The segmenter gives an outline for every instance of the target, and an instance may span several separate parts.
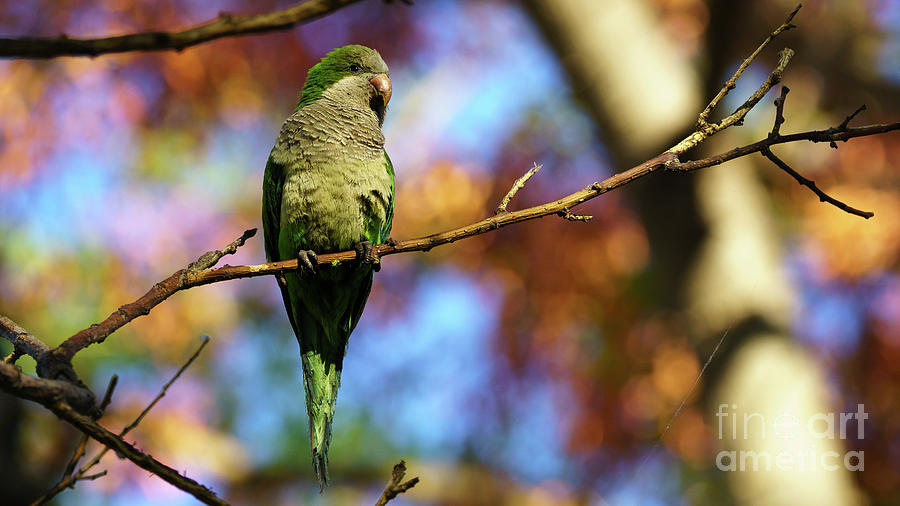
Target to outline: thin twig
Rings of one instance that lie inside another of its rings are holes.
[[[110,449],[116,449],[106,444],[92,459],[75,472],[68,468],[62,479],[46,494],[34,502],[30,506],[38,506],[45,503],[67,488],[73,488],[78,481],[93,480],[105,475],[106,471],[93,474],[87,474],[93,467],[97,465]],[[202,341],[197,349],[162,388],[148,406],[144,408],[138,416],[116,436],[121,440],[130,431],[134,429],[157,403],[161,400],[172,385],[196,359],[209,341],[209,337],[204,335],[200,337]],[[109,403],[118,378],[114,374],[100,408],[105,409]],[[78,460],[73,456],[72,468],[74,468],[74,461]],[[184,486],[191,486],[188,482]],[[85,431],[85,437],[89,434]]]
[[[862,104],[861,106],[857,108],[854,112],[847,116],[837,128],[840,130],[846,129],[848,126],[850,121],[856,116],[867,109],[866,105]]]
[[[751,55],[745,59],[730,79],[728,79],[718,93],[701,113],[698,118],[697,126],[699,130],[704,130],[708,125],[708,118],[712,112],[723,98],[727,95],[729,91],[735,88],[738,80],[742,74],[771,41],[775,39],[781,33],[795,27],[791,22],[803,5],[798,3],[798,6],[790,13],[785,21],[769,35]]]
[[[247,240],[255,236],[257,228],[247,230],[238,238],[221,250],[215,250],[205,253],[196,261],[188,265],[187,271],[197,271],[207,269],[213,266],[224,256],[236,253],[237,249],[245,244]]]
[[[80,441],[61,478],[46,494],[32,502],[30,506],[38,506],[44,504],[57,495],[66,488],[73,487],[77,481],[88,480],[94,480],[106,474],[106,470],[89,476],[83,476],[83,470],[75,474],[75,468],[79,460],[84,456],[87,443],[90,438],[86,433],[83,433]],[[118,382],[118,376],[113,374],[108,385],[106,392],[99,408],[102,414],[111,401],[112,395]]]
[[[533,168],[529,169],[525,174],[517,179],[507,193],[503,198],[494,213],[494,215],[507,212],[507,207],[513,197],[522,189],[529,179],[539,171],[543,167],[535,162]]]
[[[777,137],[780,133],[780,128],[785,121],[784,115],[783,114],[786,97],[790,90],[787,86],[782,86],[780,96],[775,100],[776,112],[775,118],[772,129],[769,135],[771,137]]]
[[[142,468],[156,475],[173,485],[193,495],[206,504],[227,504],[219,499],[211,490],[193,480],[182,475],[177,471],[161,463],[151,456],[142,452],[101,426],[90,417],[81,413],[83,409],[76,409],[64,399],[68,398],[66,389],[74,388],[72,384],[62,381],[37,378],[21,373],[18,368],[10,364],[0,363],[0,387],[18,397],[39,403],[64,420]]]
[[[167,391],[171,386],[181,375],[195,360],[209,342],[209,336],[202,335],[200,345],[192,355],[162,388],[158,394],[149,405],[145,407],[135,420],[121,431],[119,435],[123,436],[136,427],[156,404],[164,397]]]
[[[815,185],[815,182],[804,177],[772,153],[767,145],[759,152],[777,166],[790,175],[802,185],[806,186],[820,197],[820,201],[829,203],[847,212],[867,219],[874,216],[875,213],[859,210],[829,196]],[[790,89],[783,86],[779,98],[775,100],[776,112],[774,123],[768,138],[778,138],[780,134],[780,127],[784,120],[783,112],[785,100]],[[865,109],[865,105],[863,105],[845,118],[843,122],[838,125],[835,130],[840,131],[846,131],[850,120]]]
[[[779,136],[773,139],[768,138],[715,155],[697,160],[683,162],[669,166],[670,170],[680,171],[693,171],[721,164],[728,161],[754,153],[759,152],[765,147],[800,141],[808,141],[816,143],[825,142],[829,143],[848,140],[852,138],[874,135],[900,130],[900,121],[895,123],[867,125],[862,127],[851,127],[844,130],[833,128],[822,130],[817,130]]]
[[[791,21],[803,5],[799,4],[789,15],[785,21],[769,35],[751,55],[745,59],[732,76],[726,82],[717,94],[698,117],[696,130],[690,135],[667,151],[681,154],[698,145],[707,138],[731,126],[742,124],[744,117],[782,77],[783,73],[794,53],[790,48],[784,48],[779,54],[779,62],[760,87],[740,106],[732,113],[717,123],[708,123],[709,116],[728,92],[736,87],[736,83],[743,73],[769,43],[781,33],[794,27]]]
[[[97,56],[101,54],[134,51],[182,50],[188,47],[224,37],[248,35],[289,29],[296,25],[325,15],[360,0],[310,0],[281,10],[255,15],[234,15],[221,12],[218,17],[200,25],[177,32],[148,32],[100,38],[75,38],[65,34],[52,38],[25,37],[0,39],[0,57],[15,58],[49,58],[61,56]]]
[[[107,470],[105,470],[89,475],[83,476],[79,478],[79,481],[93,481],[101,477],[106,476],[108,472]]]
[[[150,455],[139,450],[115,434],[109,431],[88,417],[83,415],[64,402],[43,404],[58,416],[73,425],[80,430],[87,433],[94,439],[140,467],[158,476],[165,481],[182,490],[189,493],[205,504],[220,505],[228,504],[216,496],[214,492],[207,487],[184,475],[178,471],[160,462]]]
[[[857,108],[854,112],[847,116],[835,129],[839,131],[846,130],[851,120],[860,113],[866,109],[866,105],[862,104],[861,106]],[[831,141],[829,144],[832,149],[837,149],[838,147],[835,141]]]
[[[113,374],[111,378],[106,391],[99,407],[100,411],[105,413],[105,410],[111,402],[112,396],[116,387],[118,383],[118,374]]]
[[[89,438],[86,434],[82,434],[82,437],[63,474],[63,479],[73,473],[78,462],[84,455],[87,443]],[[103,399],[99,407],[102,417],[102,414],[111,401],[113,392],[118,382],[118,377],[115,373],[111,378]]]
[[[742,124],[744,117],[768,92],[774,85],[781,81],[783,73],[791,59],[794,53],[791,49],[785,48],[779,54],[779,62],[766,79],[748,99],[731,114],[718,123],[712,124],[707,124],[703,127],[698,129],[670,149],[669,152],[683,153],[692,148],[697,146],[707,138],[729,127]]]
[[[720,131],[732,125],[741,125],[746,115],[768,92],[773,86],[781,81],[783,73],[794,54],[793,50],[789,48],[784,48],[779,53],[779,59],[778,63],[768,77],[750,97],[730,115],[725,118],[714,126],[715,131]]]
[[[402,460],[392,468],[392,475],[382,494],[374,506],[385,506],[388,502],[396,497],[400,494],[404,493],[413,487],[419,482],[419,478],[415,477],[405,482],[402,482],[406,472],[405,460]]]
[[[162,388],[158,395],[152,401],[129,425],[119,432],[119,437],[122,437],[137,426],[147,414],[165,394],[168,389],[193,362],[208,343],[210,338],[206,335],[201,336],[202,343],[186,362],[172,377]],[[95,457],[76,472],[79,475],[83,475],[94,466],[99,463],[103,456],[109,451],[109,447],[104,447]]]
[[[150,310],[189,283],[190,276],[200,272],[205,272],[214,265],[225,255],[232,254],[250,238],[254,236],[257,229],[248,229],[238,238],[221,250],[216,250],[205,253],[195,262],[190,263],[187,268],[175,272],[167,279],[156,284],[143,296],[135,302],[121,306],[102,322],[91,326],[77,333],[68,339],[50,353],[45,355],[45,361],[49,362],[53,361],[63,364],[70,364],[72,356],[78,351],[92,344],[103,342],[108,335],[137,317],[148,314]]]
[[[816,186],[815,182],[803,176],[793,169],[783,161],[773,154],[767,146],[761,150],[761,154],[767,158],[784,171],[790,175],[800,184],[807,187],[819,197],[820,201],[828,203],[848,213],[868,219],[874,216],[874,212],[863,211],[850,206],[828,195]]]

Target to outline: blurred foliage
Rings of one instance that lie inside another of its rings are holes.
[[[116,431],[129,422],[193,350],[201,333],[212,336],[211,346],[128,439],[240,504],[373,503],[396,460],[403,456],[422,481],[403,501],[443,504],[577,504],[609,498],[623,502],[714,504],[724,484],[713,463],[716,442],[696,391],[657,447],[657,437],[694,383],[703,361],[678,315],[660,309],[654,288],[653,251],[626,188],[589,203],[578,212],[595,216],[588,225],[547,217],[418,254],[390,256],[376,281],[365,317],[350,344],[336,418],[331,489],[320,497],[310,469],[297,349],[272,279],[232,281],[182,292],[75,359],[76,369],[100,392],[113,372],[123,379],[103,424]],[[545,167],[513,201],[512,209],[550,200],[611,174],[600,132],[574,100],[560,66],[518,4],[499,0],[488,2],[422,2],[413,7],[369,0],[292,31],[216,41],[183,51],[0,63],[0,311],[52,345],[110,313],[204,252],[224,245],[259,222],[262,168],[281,121],[292,109],[307,69],[328,49],[351,42],[375,46],[390,65],[395,92],[385,128],[398,182],[394,238],[406,238],[442,231],[488,215],[516,177],[537,161]],[[763,170],[782,235],[786,266],[798,291],[795,335],[826,365],[840,406],[864,402],[877,422],[871,436],[850,443],[868,452],[866,472],[854,476],[876,505],[900,501],[900,372],[900,197],[897,191],[900,139],[894,135],[859,139],[839,147],[796,145],[780,150],[831,194],[877,214],[866,224],[821,203],[771,167]],[[898,119],[900,10],[889,0],[866,2],[820,2],[805,8],[790,43],[799,53],[789,73],[788,131],[834,125],[863,100],[870,106],[857,123]],[[0,0],[0,32],[5,36],[66,34],[84,36],[189,26],[222,12],[262,12],[291,4],[286,1]],[[0,477],[5,492],[16,482],[16,503],[35,497],[53,485],[78,437],[43,410],[3,399]],[[137,493],[145,503],[192,503],[191,499],[125,461],[109,456],[100,465],[109,475],[60,495],[58,504],[130,504]],[[710,7],[697,0],[651,1],[674,45],[703,65]],[[783,14],[783,2],[759,2],[763,20],[729,34],[736,63]],[[262,242],[254,239],[227,263],[263,262]],[[766,134],[771,111],[747,118],[747,139]],[[34,361],[20,360],[28,373]]]

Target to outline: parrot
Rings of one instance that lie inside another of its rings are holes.
[[[300,348],[313,468],[322,492],[328,484],[328,450],[343,360],[350,335],[358,323],[380,265],[372,247],[388,241],[394,215],[394,170],[384,146],[382,127],[392,88],[387,65],[376,50],[360,45],[348,45],[330,51],[308,71],[295,111],[283,122],[266,164],[263,183],[262,216],[266,257],[270,262],[298,259],[298,269],[276,276],[289,319]],[[356,260],[317,266],[317,254],[350,250],[356,251]]]

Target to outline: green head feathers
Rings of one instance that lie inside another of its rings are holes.
[[[303,87],[297,108],[298,110],[314,102],[321,97],[324,91],[342,79],[349,76],[357,76],[364,77],[367,82],[375,76],[381,74],[388,75],[388,69],[380,55],[376,50],[360,45],[347,45],[335,49],[330,52],[318,63],[309,70],[308,75]]]

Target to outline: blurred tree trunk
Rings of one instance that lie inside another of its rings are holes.
[[[652,247],[651,267],[657,308],[679,312],[689,324],[702,361],[727,329],[731,329],[706,377],[705,410],[717,438],[717,420],[713,415],[720,404],[737,405],[730,413],[741,418],[736,439],[726,429],[720,442],[722,449],[777,453],[815,446],[815,452],[842,451],[837,440],[811,441],[801,435],[787,440],[773,437],[742,439],[743,413],[760,413],[769,424],[788,409],[799,417],[834,411],[825,394],[824,378],[818,366],[790,339],[789,326],[793,296],[784,272],[778,237],[770,215],[767,196],[749,159],[744,158],[691,175],[656,174],[627,188],[638,204]],[[617,168],[629,167],[662,151],[690,131],[700,110],[721,86],[727,72],[754,49],[773,27],[758,21],[751,30],[737,30],[748,23],[745,2],[711,1],[705,53],[705,75],[697,75],[697,64],[686,59],[669,38],[651,2],[627,0],[526,0],[525,4],[568,72],[573,89],[603,131],[603,140]],[[861,502],[849,472],[817,470],[800,473],[739,471],[727,473],[733,499],[740,504],[857,504]],[[724,150],[738,144],[723,136],[704,148],[710,152]],[[770,7],[786,16],[790,8],[779,3]],[[737,35],[752,32],[752,41]]]
[[[3,498],[1,502],[8,505],[27,504],[52,486],[52,476],[36,476],[35,469],[29,469],[29,456],[24,454],[23,439],[25,416],[24,401],[9,395],[0,395],[0,488]],[[61,451],[58,457],[65,458]]]

